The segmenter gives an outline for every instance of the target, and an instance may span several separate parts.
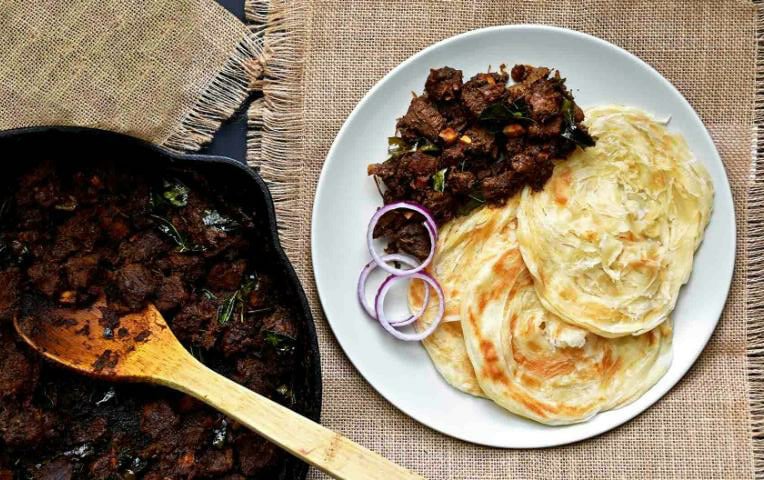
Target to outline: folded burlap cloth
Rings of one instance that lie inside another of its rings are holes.
[[[78,125],[123,132],[175,149],[195,150],[208,141],[223,120],[231,116],[247,97],[253,82],[261,73],[261,45],[251,30],[212,0],[1,0],[0,5],[0,130],[38,125]]]
[[[248,12],[253,22],[266,25],[265,46],[272,58],[264,84],[265,98],[251,109],[250,161],[262,166],[262,174],[273,182],[285,244],[312,301],[320,337],[324,380],[324,424],[433,479],[608,478],[749,478],[764,475],[764,447],[762,443],[764,404],[764,181],[761,149],[754,157],[757,135],[764,135],[764,57],[756,52],[763,22],[750,0],[668,1],[620,0],[479,1],[343,0],[271,0],[268,14],[262,2],[250,0]],[[434,42],[479,27],[520,23],[546,23],[590,33],[623,47],[647,61],[678,87],[702,117],[725,163],[734,194],[738,232],[736,272],[726,310],[708,347],[683,381],[644,414],[609,433],[570,446],[530,451],[488,449],[449,438],[414,422],[383,399],[361,377],[340,350],[321,312],[313,281],[310,258],[310,216],[317,179],[330,144],[344,120],[368,89],[401,61]]]

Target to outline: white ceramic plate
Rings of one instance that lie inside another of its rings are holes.
[[[534,25],[518,25],[477,30],[442,41],[409,58],[378,82],[359,103],[338,134],[326,160],[317,188],[312,223],[312,252],[315,277],[322,305],[336,338],[355,367],[378,392],[407,415],[436,430],[467,441],[496,447],[519,448],[547,447],[582,440],[610,430],[641,413],[670,390],[691,367],[713,333],[726,300],[731,279],[735,252],[735,219],[731,193],[723,165],[709,135],[692,107],[666,79],[632,54],[602,40],[570,30]],[[465,80],[492,65],[495,70],[502,62],[509,66],[522,63],[559,68],[581,107],[613,103],[640,107],[660,118],[671,117],[669,127],[682,133],[712,176],[716,193],[713,213],[689,283],[682,290],[674,315],[674,360],[667,374],[639,400],[618,410],[603,413],[584,423],[561,427],[546,426],[515,416],[487,401],[464,394],[449,386],[438,374],[420,344],[398,341],[365,316],[355,297],[357,275],[369,258],[365,238],[368,221],[381,202],[373,181],[366,173],[367,164],[385,160],[388,136],[393,135],[396,119],[405,113],[413,91],[421,92],[430,68],[447,65],[464,71]]]

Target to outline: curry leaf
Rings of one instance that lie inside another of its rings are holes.
[[[70,195],[65,199],[59,202],[52,207],[56,210],[71,212],[77,208],[78,204],[77,199]]]
[[[584,130],[577,125],[574,118],[574,103],[568,98],[564,98],[562,105],[562,112],[564,116],[564,127],[561,136],[583,148],[590,147],[595,145],[595,139]]]
[[[295,339],[291,337],[274,331],[266,330],[264,340],[267,343],[275,349],[278,354],[288,354],[293,352],[295,348]]]
[[[214,293],[207,289],[201,289],[202,294],[206,299],[211,300],[215,300],[218,298],[217,297]]]
[[[246,276],[246,277],[239,290],[241,293],[242,297],[246,296],[254,290],[257,286],[258,279],[256,274],[253,273]]]
[[[410,147],[406,141],[399,137],[393,136],[388,138],[388,159],[397,157],[410,150]]]
[[[409,151],[418,151],[424,153],[429,153],[436,154],[440,153],[440,149],[438,146],[427,139],[423,138],[418,138],[411,150]]]
[[[404,153],[417,151],[430,154],[438,154],[441,150],[439,146],[425,138],[419,138],[414,141],[413,144],[410,144],[400,137],[395,136],[391,137],[388,137],[388,160],[404,154]]]
[[[522,105],[514,103],[509,105],[505,102],[501,101],[490,105],[482,111],[478,119],[482,122],[503,122],[523,120],[527,120],[532,121],[526,108]]]
[[[163,188],[162,197],[170,204],[176,207],[186,207],[188,200],[190,189],[179,180],[173,179],[172,181],[164,179],[163,184]]]
[[[150,217],[156,220],[158,230],[163,233],[169,238],[176,243],[177,247],[176,248],[179,253],[194,252],[204,251],[204,247],[199,245],[191,244],[188,240],[175,226],[171,221],[166,218],[155,214],[151,214]]]
[[[233,315],[235,308],[237,304],[238,296],[238,291],[233,294],[224,300],[224,302],[219,306],[218,311],[218,323],[221,325],[226,325],[231,319]]]
[[[467,202],[462,205],[459,210],[459,215],[467,215],[475,209],[485,204],[485,200],[482,195],[479,191],[474,191],[473,193],[469,194]]]
[[[222,325],[228,324],[237,308],[239,308],[239,318],[240,322],[244,322],[245,314],[257,313],[260,311],[246,311],[246,298],[257,286],[258,279],[256,274],[253,273],[248,275],[240,286],[235,292],[225,299],[218,309],[218,322]],[[267,310],[262,308],[262,311]]]
[[[447,167],[443,169],[438,171],[432,176],[433,182],[433,189],[439,192],[443,192],[445,188]]]

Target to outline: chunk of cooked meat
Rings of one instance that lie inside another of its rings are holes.
[[[120,259],[138,262],[143,262],[152,259],[159,254],[167,249],[164,240],[160,238],[158,234],[152,231],[143,231],[132,236],[127,240],[122,242],[119,247],[118,252]]]
[[[455,130],[458,134],[464,131],[472,119],[472,114],[465,104],[457,100],[438,103],[438,110],[444,118],[446,123],[446,127]]]
[[[447,178],[447,186],[453,193],[464,194],[472,192],[475,184],[476,178],[472,172],[466,171],[452,171]]]
[[[173,309],[184,303],[187,299],[189,295],[187,291],[181,275],[177,274],[173,274],[164,278],[158,290],[155,305],[160,311],[165,312]]]
[[[493,73],[482,73],[476,75],[464,84],[462,91],[462,99],[464,104],[475,117],[479,117],[488,106],[499,102],[505,98],[507,94],[506,88],[507,74]]]
[[[518,180],[517,174],[513,170],[509,170],[494,176],[488,177],[482,180],[481,185],[481,191],[484,198],[488,201],[497,202],[504,198],[507,198],[519,190],[521,184]]]
[[[35,407],[27,407],[26,409],[11,411],[10,409],[0,410],[0,437],[7,446],[12,447],[24,447],[26,448],[35,446],[44,439],[53,437],[55,432],[51,415]]]
[[[227,448],[223,450],[213,449],[207,449],[198,461],[200,465],[200,473],[207,475],[219,475],[227,472],[234,466],[234,456],[232,448]]]
[[[430,249],[430,245],[429,238],[424,227],[420,224],[407,223],[402,229],[395,232],[393,235],[392,231],[385,236],[389,242],[387,250],[392,251],[407,253],[419,258],[426,258]]]
[[[446,123],[444,118],[438,110],[427,98],[421,96],[416,98],[412,101],[406,114],[398,120],[397,127],[403,139],[412,142],[422,137],[435,142],[440,132],[445,127]]]
[[[438,168],[438,158],[421,152],[410,152],[401,156],[398,164],[397,175],[404,176],[412,179],[421,176],[429,176],[436,172]]]
[[[59,458],[41,466],[34,479],[43,480],[69,480],[73,478],[74,471],[72,463],[67,458]]]
[[[429,99],[437,101],[449,101],[458,97],[462,87],[462,71],[454,69],[450,67],[444,67],[437,69],[431,69],[425,84],[425,90]]]
[[[15,395],[25,388],[28,388],[30,381],[35,382],[37,375],[37,369],[35,364],[29,362],[27,358],[13,342],[4,342],[0,344],[0,365],[4,366],[0,371],[0,398]]]
[[[496,136],[486,129],[479,126],[474,126],[465,131],[466,147],[466,152],[475,155],[481,155],[488,156],[495,159],[498,155],[498,146]]]
[[[177,337],[183,341],[199,345],[206,349],[212,348],[215,344],[217,340],[217,334],[219,325],[217,321],[218,309],[218,305],[213,299],[202,297],[193,302],[185,303],[175,316],[172,324],[173,330]]]
[[[256,475],[266,468],[272,462],[272,458],[278,454],[277,449],[271,444],[254,434],[249,432],[245,432],[236,439],[236,445],[240,452],[240,461],[243,475],[252,476]]]
[[[147,266],[137,263],[131,263],[125,265],[115,272],[116,285],[119,290],[122,299],[129,308],[134,309],[140,308],[149,296],[153,294],[157,289],[157,280],[156,276]]]
[[[0,271],[0,284],[4,286],[0,290],[0,321],[4,318],[9,318],[18,299],[19,293],[19,283],[21,279],[21,274],[17,268],[8,268],[10,269]]]
[[[218,290],[236,290],[241,284],[244,273],[247,265],[245,260],[241,259],[234,262],[223,262],[216,264],[212,267],[207,275],[207,284],[212,288]]]
[[[166,401],[158,401],[144,405],[141,416],[141,431],[145,434],[153,438],[157,438],[167,430],[175,428],[179,421],[178,417]]]
[[[90,254],[76,256],[70,257],[66,262],[64,266],[68,283],[71,288],[80,289],[84,289],[90,286],[92,280],[98,270],[99,256]]]
[[[30,265],[26,273],[29,279],[41,293],[49,297],[53,297],[57,292],[61,284],[60,272],[58,266],[51,260],[44,257],[41,260]]]
[[[481,203],[500,204],[527,185],[540,190],[550,176],[555,162],[566,159],[577,147],[571,137],[588,147],[583,111],[578,107],[559,72],[552,73],[550,68],[516,64],[510,71],[514,84],[508,85],[509,77],[502,66],[498,72],[479,73],[462,84],[460,71],[447,67],[431,70],[425,85],[425,95],[413,98],[406,115],[396,124],[401,138],[412,150],[421,147],[421,137],[427,138],[433,145],[428,146],[427,153],[419,151],[393,155],[384,163],[368,165],[368,174],[375,176],[385,204],[403,200],[419,203],[429,209],[438,224],[442,224]],[[428,240],[417,216],[386,216],[377,225],[373,236],[388,239],[388,251],[403,251],[423,258],[429,251]],[[577,136],[570,135],[574,128]]]

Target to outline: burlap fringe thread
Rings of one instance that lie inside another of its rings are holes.
[[[263,98],[254,101],[248,112],[249,125],[247,143],[247,160],[249,165],[259,170],[263,178],[268,184],[276,206],[282,243],[290,257],[299,253],[290,251],[290,246],[301,245],[299,225],[302,213],[299,209],[301,176],[304,157],[299,139],[303,136],[303,67],[306,33],[305,15],[307,11],[303,2],[288,0],[246,0],[245,13],[255,36],[263,46],[263,75],[255,87],[263,92]]]
[[[250,95],[262,74],[262,45],[254,34],[240,42],[222,69],[211,82],[194,107],[181,123],[161,145],[170,149],[180,151],[197,151],[212,140],[213,136],[224,121],[231,117]]]
[[[747,306],[748,366],[749,394],[753,442],[754,471],[757,479],[764,479],[764,0],[757,0],[757,29],[756,87],[753,155],[755,160],[751,174],[747,203],[747,283],[748,291]]]

